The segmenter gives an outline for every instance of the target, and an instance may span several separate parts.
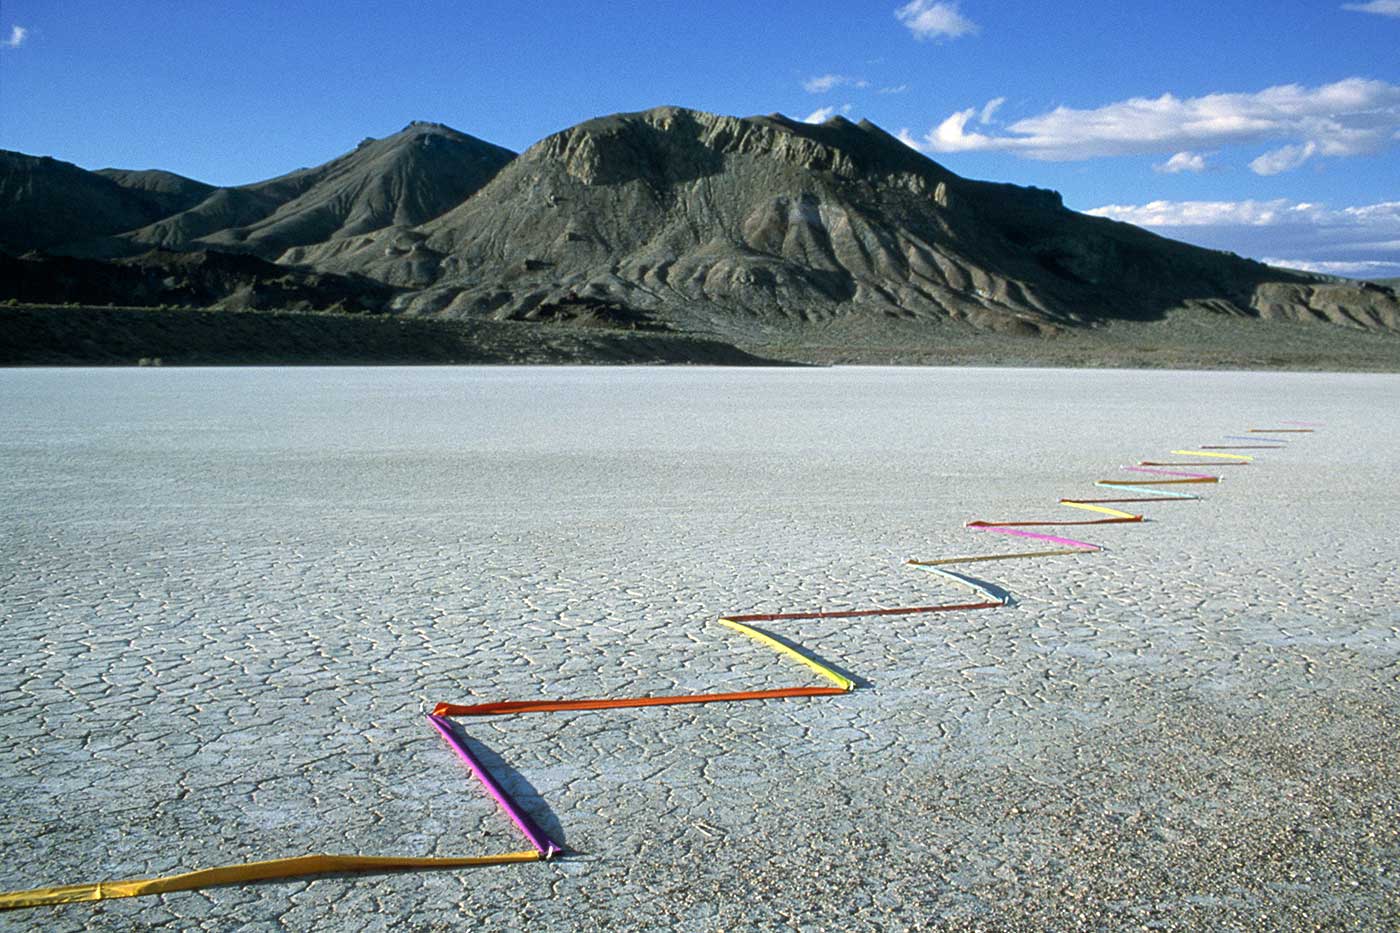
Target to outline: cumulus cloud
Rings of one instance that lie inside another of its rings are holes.
[[[1371,2],[1361,3],[1347,3],[1342,5],[1342,9],[1352,11],[1369,13],[1400,18],[1400,0],[1371,0]]]
[[[987,124],[991,122],[995,113],[1006,101],[1006,97],[997,97],[987,102],[982,109],[979,116],[979,122],[983,124]]]
[[[1105,205],[1085,213],[1131,223],[1176,238],[1219,249],[1226,249],[1274,264],[1344,275],[1400,276],[1400,200],[1337,208],[1320,203],[1278,199],[1233,201],[1154,201],[1138,205]]]
[[[960,13],[957,3],[935,2],[928,0],[913,0],[896,10],[894,15],[919,40],[946,38],[955,38],[978,32],[978,26]]]
[[[1238,144],[1281,142],[1287,144],[1257,159],[1255,171],[1263,174],[1295,168],[1315,156],[1350,156],[1376,153],[1400,139],[1400,85],[1356,77],[1312,88],[1295,84],[1270,87],[1256,93],[1218,93],[1186,99],[1166,93],[1156,98],[1134,98],[1091,109],[1060,108],[1011,123],[1004,132],[992,133],[968,129],[980,109],[970,108],[950,115],[925,135],[922,148],[938,152],[1005,151],[1040,160],[1069,161],[1105,156],[1159,154]]]
[[[901,127],[896,135],[897,139],[904,144],[909,147],[916,150],[921,150],[921,143],[913,137],[907,127]]]
[[[12,25],[9,37],[6,39],[0,39],[0,46],[13,49],[18,48],[25,43],[29,33],[28,28],[18,25]]]
[[[1187,151],[1182,151],[1176,153],[1164,162],[1153,166],[1155,171],[1167,174],[1177,174],[1186,172],[1197,173],[1204,172],[1207,166],[1204,154]]]
[[[828,92],[837,87],[846,86],[858,88],[869,88],[869,82],[863,79],[839,74],[827,74],[806,79],[802,85],[807,92],[815,94]]]
[[[1297,168],[1312,158],[1318,151],[1317,143],[1311,142],[1300,145],[1287,145],[1270,151],[1249,162],[1249,168],[1257,174],[1264,176],[1276,175]]]

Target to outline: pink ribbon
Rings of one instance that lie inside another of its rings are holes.
[[[490,774],[484,766],[470,751],[449,720],[429,713],[427,718],[432,726],[440,733],[505,812],[513,821],[537,850],[547,859],[562,851],[562,847],[553,842],[509,796]]]
[[[970,526],[977,530],[1007,534],[1065,545],[1071,547],[1077,547],[1092,550],[1104,550],[1101,546],[1090,543],[1056,536],[1026,531],[1015,528],[988,526]]]
[[[1139,466],[1125,466],[1124,469],[1129,471],[1170,476],[1193,478],[1210,479],[1219,479],[1219,477],[1209,474],[1173,471]]]

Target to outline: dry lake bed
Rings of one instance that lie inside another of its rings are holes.
[[[967,591],[903,565],[903,560],[1036,549],[962,525],[966,520],[1082,519],[1057,498],[1106,495],[1093,481],[1131,477],[1120,466],[1292,420],[1323,422],[1190,500],[1140,504],[1149,522],[1063,530],[1106,546],[1105,553],[969,564],[959,569],[1011,592],[1016,604],[993,610],[767,623],[768,628],[859,677],[862,689],[837,697],[461,720],[505,786],[573,854],[548,864],[272,882],[0,913],[0,927],[18,929],[851,929],[1394,929],[1400,921],[1400,376],[976,369],[233,368],[228,369],[0,370],[0,890],[140,877],[305,853],[478,856],[527,846],[422,716],[434,703],[747,690],[820,683],[810,671],[716,624],[719,614],[964,603]]]

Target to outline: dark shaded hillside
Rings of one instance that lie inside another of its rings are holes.
[[[394,226],[412,226],[428,220],[458,204],[492,178],[515,154],[439,124],[413,123],[399,133],[381,140],[367,139],[353,151],[323,165],[243,187],[217,189],[193,207],[126,234],[104,248],[109,252],[139,252],[154,247],[186,249],[207,248],[231,252],[248,252],[273,260],[289,248],[324,242]]]
[[[18,259],[0,254],[0,299],[37,303],[64,303],[155,307],[165,305],[250,309],[384,311],[395,289],[360,277],[287,268],[250,256],[203,251],[183,252],[156,250],[131,258],[109,261],[32,254]]]
[[[0,150],[0,252],[18,253],[48,249],[67,243],[128,231],[188,206],[210,187],[169,173],[152,174],[115,171],[91,172],[65,161]]]
[[[649,364],[774,365],[774,361],[755,356],[723,343],[687,335],[607,332],[516,323],[448,321],[378,316],[253,310],[104,308],[0,305],[0,365],[274,365],[493,364]]]
[[[135,170],[107,168],[97,170],[94,174],[110,179],[125,189],[143,193],[147,199],[161,210],[164,216],[187,209],[198,203],[215,190],[215,186],[196,181],[170,172],[155,169]]]

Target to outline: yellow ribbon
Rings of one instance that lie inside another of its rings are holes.
[[[384,871],[429,868],[471,867],[537,861],[543,858],[538,851],[527,851],[475,857],[385,857],[350,855],[317,854],[232,865],[149,879],[101,882],[0,893],[0,910],[149,895],[254,881],[283,879],[326,873]]]
[[[1100,513],[1122,518],[1132,518],[1139,517],[1132,513],[1077,500],[1067,499],[1061,499],[1058,503],[1066,506]]]
[[[786,656],[801,663],[842,689],[849,692],[855,688],[856,683],[801,652],[791,645],[760,630],[740,622],[727,618],[719,618],[719,623],[758,641]]]
[[[1172,450],[1171,454],[1182,456],[1197,456],[1251,462],[1254,458],[1251,456],[1195,450]]]

